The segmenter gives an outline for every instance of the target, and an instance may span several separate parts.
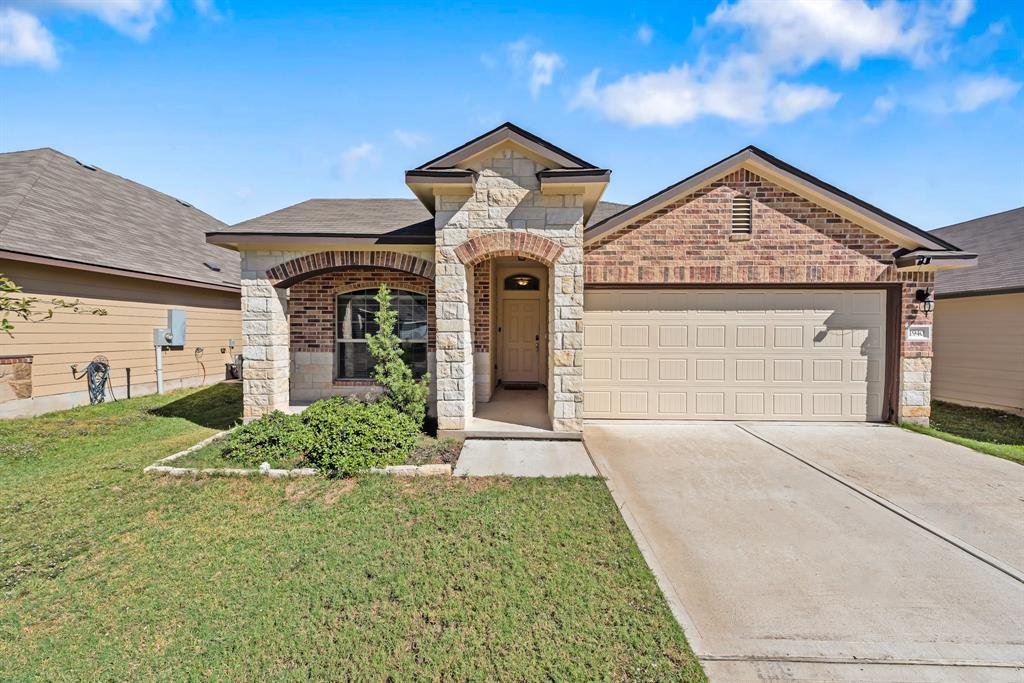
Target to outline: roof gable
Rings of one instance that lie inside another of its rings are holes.
[[[484,154],[496,146],[510,142],[524,149],[532,155],[539,157],[556,168],[579,169],[596,169],[596,166],[509,122],[507,122],[435,158],[416,168],[417,171],[424,171],[457,168],[461,164],[472,158]]]
[[[953,245],[791,165],[753,146],[749,146],[736,153],[587,228],[584,234],[585,243],[604,237],[685,196],[741,168],[745,168],[797,194],[889,239],[896,244],[907,249],[924,248],[942,250],[956,250]]]

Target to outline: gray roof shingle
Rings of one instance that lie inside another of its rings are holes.
[[[964,250],[978,254],[978,265],[972,268],[936,272],[936,295],[971,294],[1010,290],[1024,290],[1024,206],[1007,211],[936,229],[932,232],[942,239],[955,244]]]
[[[337,237],[378,237],[382,242],[409,243],[432,243],[434,239],[434,224],[432,215],[418,199],[387,198],[383,199],[312,199],[215,231],[222,235],[313,235]],[[627,205],[600,201],[589,222],[595,222],[623,209]]]
[[[226,227],[222,222],[185,203],[143,185],[82,163],[56,150],[47,148],[0,154],[0,250],[218,286],[240,287],[240,260],[238,254],[206,243],[204,233]],[[220,266],[220,272],[207,267],[206,262]]]

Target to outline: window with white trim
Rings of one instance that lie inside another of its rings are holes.
[[[376,299],[377,289],[368,289],[338,294],[336,302],[336,347],[335,378],[340,379],[371,379],[374,361],[369,352],[366,336],[379,330],[374,317],[379,309]],[[392,306],[398,314],[396,332],[401,339],[405,360],[412,369],[415,376],[420,377],[427,372],[427,295],[403,290],[392,290],[391,295]]]

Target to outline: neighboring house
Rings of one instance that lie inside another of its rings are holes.
[[[977,268],[963,271],[942,272],[936,276],[936,322],[934,346],[935,357],[932,378],[934,398],[962,404],[988,407],[1024,414],[1024,207],[933,230],[932,234],[979,254],[981,260]]]
[[[971,255],[751,146],[629,207],[600,203],[611,173],[507,123],[405,174],[406,183],[418,200],[311,200],[207,235],[209,241],[241,252],[246,367],[244,394],[246,418],[327,395],[357,391],[366,384],[370,362],[363,335],[372,329],[373,292],[382,282],[397,290],[402,333],[413,365],[434,375],[433,404],[441,431],[459,436],[504,433],[499,425],[531,424],[533,435],[579,438],[585,418],[906,421],[928,421],[931,316],[924,309],[936,270],[973,264]]]
[[[90,402],[85,379],[73,379],[71,365],[83,370],[96,355],[108,358],[116,398],[127,396],[127,376],[130,369],[132,396],[156,391],[154,329],[166,327],[168,308],[186,311],[186,344],[163,352],[165,389],[215,382],[225,378],[225,364],[242,348],[238,256],[205,243],[205,232],[224,228],[224,224],[184,202],[47,148],[0,154],[0,272],[22,287],[27,295],[39,297],[41,311],[51,299],[81,300],[87,307],[106,311],[105,317],[57,309],[52,319],[39,322],[14,321],[14,337],[0,336],[0,417],[28,416]]]

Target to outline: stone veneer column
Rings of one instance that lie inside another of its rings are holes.
[[[494,236],[495,249],[485,257],[517,254],[512,236],[537,235],[561,247],[561,252],[549,268],[548,348],[549,358],[548,390],[553,430],[560,431],[582,431],[582,418],[583,214],[583,198],[579,194],[542,195],[537,173],[545,167],[507,147],[469,166],[479,174],[472,194],[438,194],[435,199],[437,330],[437,404],[440,429],[465,429],[467,418],[473,414],[473,350],[469,304],[472,284],[467,277],[467,268],[455,251],[463,243],[483,236]]]
[[[435,280],[436,348],[435,368],[436,374],[436,404],[439,430],[461,430],[466,428],[466,421],[473,413],[472,393],[473,383],[473,351],[471,335],[471,318],[469,305],[471,288],[469,280],[470,271],[458,260],[454,249],[467,238],[468,230],[457,226],[459,221],[441,221],[451,214],[452,207],[461,206],[466,197],[439,195],[436,199],[438,207],[436,215]]]
[[[932,273],[905,273],[901,278],[905,280],[902,286],[902,324],[898,339],[901,351],[900,356],[898,421],[919,424],[927,426],[930,420],[932,361],[933,352],[932,341],[908,341],[907,336],[907,326],[914,324],[933,325],[933,314],[924,313],[922,306],[914,297],[918,288],[934,289],[934,277]]]
[[[275,288],[266,277],[266,270],[273,265],[273,257],[243,252],[242,293],[242,330],[244,347],[243,352],[243,394],[244,420],[248,421],[277,410],[286,410],[289,404],[289,335],[287,315],[287,291]]]

